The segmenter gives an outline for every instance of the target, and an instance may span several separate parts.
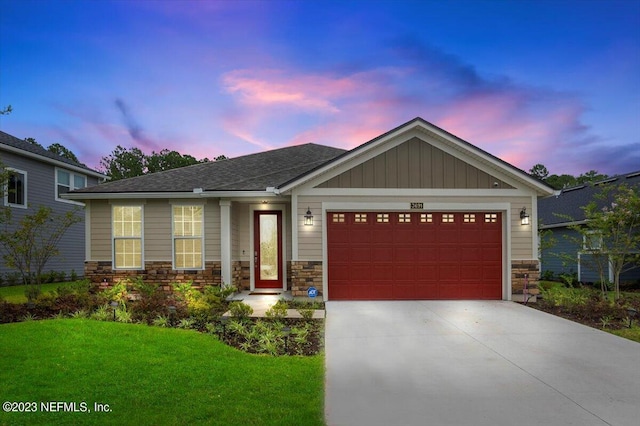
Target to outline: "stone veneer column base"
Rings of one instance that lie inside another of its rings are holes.
[[[539,294],[538,283],[540,277],[539,264],[539,260],[516,260],[512,262],[511,278],[512,286],[512,295],[520,295],[524,294],[525,282],[528,295],[535,295]]]
[[[173,283],[182,283],[192,281],[195,287],[200,287],[204,285],[221,285],[221,263],[218,261],[211,261],[205,262],[205,270],[176,270],[172,269],[172,262],[150,261],[145,263],[145,270],[112,270],[112,261],[87,261],[85,264],[85,277],[93,283],[99,284],[101,288],[106,288],[112,286],[114,282],[124,279],[141,277],[146,282],[155,283],[167,290],[171,289],[170,285]]]
[[[323,272],[322,274],[323,265],[322,261],[290,261],[290,277],[292,296],[307,296],[307,289],[312,286],[316,288],[319,293],[323,294]]]

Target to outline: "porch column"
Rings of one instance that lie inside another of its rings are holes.
[[[220,200],[219,203],[220,207],[221,221],[221,281],[223,285],[233,285],[231,254],[232,249],[231,238],[231,200]]]

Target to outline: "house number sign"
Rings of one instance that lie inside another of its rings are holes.
[[[414,202],[410,203],[410,208],[413,209],[422,209],[424,208],[423,203],[419,202]]]

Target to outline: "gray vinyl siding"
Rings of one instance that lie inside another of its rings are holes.
[[[552,229],[553,235],[555,242],[553,246],[542,251],[542,257],[541,268],[542,272],[551,271],[557,276],[562,273],[578,273],[578,268],[580,272],[579,280],[584,283],[597,283],[601,280],[599,271],[597,265],[588,254],[581,253],[580,269],[577,260],[578,252],[582,250],[582,237],[577,231],[570,229],[561,227]],[[640,280],[640,268],[636,268],[622,274],[620,279],[622,283],[632,283]],[[609,271],[605,269],[605,277],[609,278]]]
[[[83,220],[69,229],[59,244],[60,255],[52,257],[45,267],[44,272],[54,271],[59,272],[63,271],[69,276],[74,270],[79,276],[83,275],[85,255],[85,239],[84,206],[72,203],[56,200],[56,166],[29,158],[22,157],[13,153],[2,151],[0,155],[0,161],[7,167],[23,171],[27,173],[26,192],[28,209],[12,208],[13,222],[19,222],[25,215],[34,213],[41,206],[46,206],[52,208],[54,214],[63,214],[70,211],[75,211]],[[6,267],[4,260],[0,256],[0,273],[4,279],[8,273],[14,273],[18,271]],[[97,178],[85,175],[88,187],[98,183]],[[0,199],[0,203],[4,206],[4,199]],[[81,174],[74,171],[73,174]]]
[[[555,241],[552,247],[548,248],[542,250],[541,268],[543,273],[547,271],[553,272],[556,276],[562,273],[569,273],[578,271],[577,257],[578,245],[571,240],[578,237],[577,232],[564,228],[557,228],[552,230],[552,237]],[[567,259],[570,253],[571,259]]]

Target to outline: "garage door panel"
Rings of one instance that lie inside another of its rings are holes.
[[[414,247],[393,247],[392,250],[393,255],[392,259],[395,261],[406,262],[414,262],[417,256],[416,251]]]
[[[485,213],[423,213],[419,212],[401,213],[374,213],[360,214],[358,220],[366,223],[356,221],[356,213],[344,212],[344,223],[327,222],[329,298],[333,300],[347,299],[356,300],[417,299],[500,299],[502,295],[503,256],[501,214],[494,214],[488,219],[496,222],[485,222]],[[377,222],[379,216],[388,222]]]
[[[371,247],[367,246],[368,247],[353,246],[349,251],[347,259],[352,262],[372,262],[372,253]]]

